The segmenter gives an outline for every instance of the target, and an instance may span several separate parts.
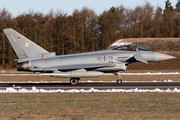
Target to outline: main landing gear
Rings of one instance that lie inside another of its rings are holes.
[[[71,78],[70,80],[70,84],[73,85],[77,85],[79,80],[81,79],[79,78]]]
[[[117,73],[114,74],[119,76],[118,77],[117,84],[120,84],[118,85],[122,84],[122,80],[121,79],[122,77]]]

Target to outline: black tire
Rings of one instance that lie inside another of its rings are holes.
[[[79,80],[77,79],[71,78],[70,80],[70,84],[73,85],[77,85]]]
[[[120,79],[118,79],[117,82],[117,84],[120,84],[118,85],[122,84],[122,80]]]

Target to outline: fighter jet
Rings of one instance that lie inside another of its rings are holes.
[[[125,71],[128,65],[135,62],[142,62],[148,64],[148,62],[153,62],[157,61],[170,60],[176,57],[156,52],[150,50],[135,44],[131,44],[120,46],[115,47],[103,50],[88,52],[75,54],[59,55],[55,55],[55,52],[51,53],[36,44],[30,40],[14,30],[9,28],[3,30],[19,59],[17,61],[17,71],[22,71],[39,72],[50,75],[52,77],[57,77],[70,78],[70,84],[74,85],[78,84],[79,78],[96,77],[102,76],[106,73],[113,73],[118,75],[117,85],[123,83],[118,74],[118,71]]]

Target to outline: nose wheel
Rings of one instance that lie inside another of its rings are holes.
[[[117,73],[114,74],[119,76],[118,77],[117,84],[120,84],[118,85],[122,84],[122,80],[121,79],[122,77]]]
[[[77,78],[71,78],[70,80],[70,84],[73,85],[77,85],[79,80],[81,79]]]
[[[117,82],[117,84],[120,84],[118,85],[122,84],[122,80],[120,79],[118,79]]]

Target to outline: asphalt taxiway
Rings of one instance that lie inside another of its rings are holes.
[[[157,88],[162,89],[172,89],[176,88],[180,89],[180,82],[124,82],[120,85],[119,85],[115,82],[78,82],[80,83],[76,85],[72,85],[68,82],[56,83],[51,83],[47,82],[49,83],[0,83],[0,89],[5,89],[9,87],[21,88],[30,89],[34,86],[35,87],[38,89],[62,89],[66,90],[73,89],[88,89],[93,88],[101,90],[102,89],[136,89],[134,88],[143,89],[153,89]]]

